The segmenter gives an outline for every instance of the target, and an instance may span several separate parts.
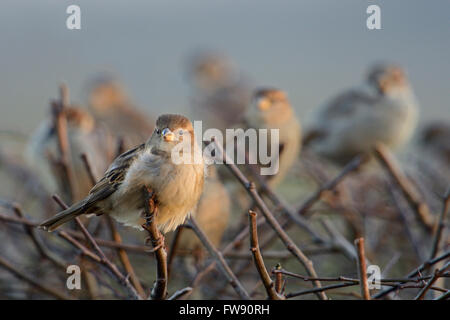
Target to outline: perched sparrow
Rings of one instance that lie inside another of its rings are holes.
[[[87,197],[42,223],[41,227],[51,231],[66,222],[82,214],[108,214],[123,224],[141,229],[145,220],[142,214],[144,206],[143,187],[149,187],[156,195],[158,209],[156,216],[156,222],[159,229],[165,233],[175,229],[178,225],[182,224],[195,207],[203,189],[205,167],[202,156],[200,147],[195,146],[196,142],[191,122],[183,116],[177,115],[161,115],[156,122],[156,128],[151,137],[143,144],[122,154],[114,160],[103,177],[91,190]],[[173,150],[177,146],[174,153],[179,149],[179,155],[190,161],[177,164],[173,163]]]
[[[92,186],[85,166],[80,157],[84,153],[88,156],[92,170],[96,173],[100,173],[105,171],[110,161],[108,156],[114,147],[114,142],[109,132],[103,127],[98,125],[90,114],[84,109],[77,107],[66,107],[63,112],[67,120],[67,133],[72,166],[73,166],[75,185],[74,200],[82,199],[89,191]],[[52,119],[45,119],[32,135],[26,149],[26,159],[31,168],[38,173],[49,192],[55,192],[61,189],[60,182],[57,178],[49,160],[59,158],[57,135]]]
[[[116,137],[124,139],[124,144],[125,148],[132,148],[143,143],[150,136],[153,131],[154,127],[151,119],[132,104],[121,86],[116,82],[110,79],[100,79],[92,84],[89,97],[89,106],[95,118],[106,126],[110,131],[115,133]]]
[[[376,142],[382,142],[394,149],[404,145],[411,137],[417,125],[418,119],[418,104],[404,72],[400,67],[391,65],[380,65],[372,68],[368,75],[367,82],[364,87],[344,92],[333,99],[323,107],[318,110],[311,129],[305,136],[304,144],[311,147],[317,153],[339,163],[345,163],[358,154],[369,154]]]
[[[297,119],[285,93],[281,90],[270,88],[266,88],[255,91],[251,106],[248,111],[245,120],[247,126],[251,128],[260,129],[268,129],[268,150],[271,154],[270,147],[270,129],[279,129],[279,168],[278,173],[272,176],[268,176],[269,185],[273,187],[279,184],[283,179],[298,157],[301,145],[301,126]]]
[[[210,166],[205,182],[204,191],[195,210],[195,218],[200,228],[204,231],[215,247],[219,247],[225,230],[228,225],[230,214],[230,198],[226,189],[218,177],[214,167]],[[182,232],[179,244],[179,249],[191,250],[196,258],[197,262],[201,261],[204,255],[203,246],[196,236],[193,235],[191,230],[186,229]]]
[[[231,128],[236,124],[242,121],[251,98],[251,89],[247,80],[242,77],[228,58],[221,54],[209,52],[201,52],[193,57],[189,62],[188,78],[192,88],[191,109],[195,118],[203,121],[205,129],[212,128],[216,128],[224,132],[226,128]]]

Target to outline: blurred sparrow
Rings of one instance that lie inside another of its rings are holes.
[[[108,214],[123,224],[141,229],[145,221],[143,216],[144,200],[142,189],[146,186],[155,192],[158,210],[156,216],[156,224],[163,233],[173,230],[179,225],[183,223],[195,207],[203,189],[204,175],[204,164],[200,147],[195,147],[196,142],[192,125],[188,119],[180,115],[161,115],[156,122],[156,128],[151,137],[143,144],[122,154],[114,160],[103,177],[91,190],[87,197],[42,223],[41,228],[51,231],[66,222],[82,214]],[[172,151],[176,145],[180,156],[186,157],[191,163],[183,162],[176,165],[172,160]],[[194,156],[198,161],[194,163]]]
[[[358,154],[366,154],[370,152],[377,141],[382,142],[392,148],[402,147],[411,137],[417,125],[418,117],[418,104],[412,89],[409,84],[405,73],[400,67],[392,65],[378,65],[371,69],[368,75],[367,83],[361,88],[344,92],[333,99],[327,104],[318,110],[311,129],[305,136],[304,144],[310,146],[317,153],[340,163],[345,163]]]
[[[188,78],[193,90],[191,101],[191,107],[194,118],[204,121],[204,129],[216,128],[224,132],[226,128],[231,128],[236,124],[242,121],[251,98],[251,90],[249,86],[248,81],[241,76],[231,61],[222,54],[210,52],[201,52],[194,56],[189,62]]]
[[[260,129],[268,129],[268,149],[271,155],[270,146],[270,129],[279,129],[279,168],[278,173],[272,176],[267,176],[269,185],[273,187],[279,184],[283,179],[298,157],[301,145],[301,127],[289,102],[286,94],[281,90],[270,88],[266,88],[255,91],[252,104],[247,113],[245,119],[246,125],[251,128]]]
[[[73,166],[75,185],[74,196],[74,200],[82,199],[89,191],[92,185],[85,166],[81,159],[81,154],[85,153],[88,157],[92,169],[94,173],[100,173],[105,171],[110,161],[110,154],[114,148],[114,143],[110,134],[104,127],[98,125],[90,114],[84,109],[77,107],[66,107],[63,112],[67,120],[67,133],[71,158],[70,162]],[[43,183],[50,192],[55,192],[61,189],[60,182],[55,175],[54,169],[51,165],[50,159],[58,159],[59,157],[57,132],[54,127],[53,120],[49,118],[44,120],[32,135],[28,143],[26,150],[26,158],[29,165],[40,176]]]
[[[204,191],[195,210],[195,218],[197,223],[217,249],[220,245],[224,232],[228,225],[230,213],[230,198],[226,189],[218,177],[214,166],[210,166],[205,181]],[[183,229],[179,243],[179,248],[183,250],[188,250],[192,251],[195,259],[198,263],[203,260],[204,254],[203,246],[196,236],[193,235],[192,231],[188,229]]]
[[[91,85],[89,99],[89,106],[95,118],[102,123],[105,124],[110,131],[115,133],[116,137],[124,139],[124,145],[126,149],[134,147],[141,144],[152,134],[154,127],[151,119],[132,104],[121,86],[113,80],[108,79],[99,79]]]

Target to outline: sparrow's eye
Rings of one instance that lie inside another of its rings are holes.
[[[178,130],[178,133],[180,136],[183,135],[184,132],[183,129],[179,129],[181,130]]]
[[[158,134],[158,136],[161,132],[161,130],[159,129],[155,129],[156,134]]]

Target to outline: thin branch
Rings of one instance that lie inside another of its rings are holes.
[[[286,247],[299,261],[305,268],[308,273],[312,276],[317,277],[317,275],[312,263],[295,244],[288,235],[282,228],[260,196],[257,191],[254,184],[249,181],[229,158],[227,154],[223,152],[222,146],[216,143],[216,148],[224,161],[224,163],[236,177],[244,187],[264,216],[269,224],[275,231]],[[328,299],[323,292],[318,292],[318,298],[324,300]],[[317,281],[313,283],[315,287],[320,288],[320,282]]]
[[[430,259],[434,258],[439,251],[439,246],[442,236],[444,232],[445,222],[448,211],[450,211],[450,188],[449,188],[444,197],[443,202],[443,207],[439,217],[436,221],[436,224],[434,228],[435,232],[434,239],[433,237],[432,249],[430,255]]]
[[[0,257],[0,266],[7,270],[11,273],[16,277],[30,284],[35,288],[57,299],[64,300],[74,299],[61,293],[38,282],[23,272],[18,270],[18,268],[13,265],[4,259],[5,258]]]
[[[344,283],[340,284],[336,284],[325,286],[320,288],[316,288],[307,290],[300,291],[287,294],[286,293],[286,298],[290,298],[295,297],[302,295],[310,294],[314,293],[321,292],[328,290],[346,287],[355,285],[355,283]]]
[[[355,246],[357,250],[358,256],[357,264],[358,268],[358,272],[360,279],[361,294],[365,301],[366,300],[370,300],[370,293],[368,285],[367,276],[366,269],[367,271],[366,264],[365,252],[364,243],[364,237],[363,239],[362,237],[355,240]]]
[[[143,298],[137,293],[135,288],[133,287],[128,278],[121,273],[115,264],[110,261],[103,252],[98,245],[95,240],[82,223],[78,217],[74,219],[78,226],[84,235],[86,239],[97,252],[101,260],[100,262],[110,271],[121,284],[125,286],[125,287],[133,298],[134,298],[139,300]],[[69,207],[55,194],[52,198],[60,205],[63,210],[67,209]]]
[[[404,196],[415,213],[417,219],[426,232],[431,233],[434,227],[434,219],[430,212],[428,206],[420,197],[417,191],[407,177],[402,172],[393,155],[389,151],[387,147],[378,142],[375,148],[375,153],[380,162],[393,179],[393,180],[402,192]]]
[[[168,268],[167,266],[168,272],[168,277],[170,278],[173,261],[175,257],[175,256],[178,252],[177,251],[182,232],[183,232],[184,226],[180,226],[175,230],[174,234],[175,233],[169,250],[168,259]]]
[[[216,249],[212,243],[205,234],[198,226],[193,217],[191,217],[189,221],[189,226],[195,233],[204,246],[210,254],[215,260],[220,269],[241,299],[250,300],[250,296],[249,295],[241,283],[234,274],[223,257],[222,253]]]
[[[308,198],[298,210],[298,215],[305,216],[309,212],[309,217],[314,213],[308,210],[318,201],[322,198],[323,194],[327,192],[333,191],[344,178],[349,174],[357,170],[361,165],[364,161],[363,156],[357,156],[349,162],[335,178],[327,182],[323,185],[313,194]]]
[[[167,299],[170,300],[180,300],[182,299],[192,292],[193,289],[191,287],[187,287],[182,289],[181,289],[177,291],[171,296]]]
[[[283,298],[275,291],[274,287],[274,283],[269,275],[265,266],[261,252],[259,247],[257,230],[256,217],[257,216],[256,212],[249,210],[249,215],[250,237],[250,250],[252,253],[254,262],[259,275],[268,295],[271,300],[282,300]]]
[[[151,298],[155,300],[164,300],[167,296],[168,273],[167,272],[167,255],[164,243],[164,238],[157,228],[156,224],[157,206],[154,192],[144,186],[143,190],[145,202],[144,210],[146,222],[143,227],[149,234],[154,250],[157,263],[157,273],[155,283],[151,292]]]
[[[420,291],[415,298],[415,300],[423,300],[426,294],[426,293],[438,279],[440,277],[441,277],[450,266],[450,262],[448,262],[440,269],[436,269],[433,275],[433,276],[427,283]]]
[[[437,263],[450,257],[450,250],[435,258],[425,261],[423,264],[416,268],[407,275],[407,278],[413,278],[420,274],[425,270]],[[401,285],[402,284],[399,284],[393,287],[382,291],[374,295],[372,298],[380,298],[398,289]]]
[[[41,256],[53,263],[57,267],[65,270],[67,263],[64,262],[57,257],[50,251],[48,249],[33,227],[29,225],[23,224],[25,231],[31,239],[34,245]],[[13,203],[12,208],[15,214],[20,218],[24,218],[21,208],[17,203]]]

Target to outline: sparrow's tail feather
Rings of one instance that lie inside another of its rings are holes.
[[[86,212],[85,201],[80,201],[69,208],[65,210],[60,212],[53,217],[41,223],[39,227],[49,232],[53,231],[61,225],[73,219],[82,214]]]

